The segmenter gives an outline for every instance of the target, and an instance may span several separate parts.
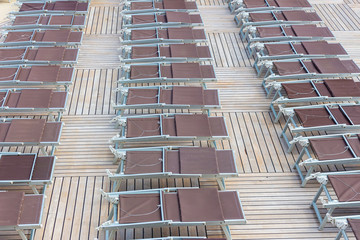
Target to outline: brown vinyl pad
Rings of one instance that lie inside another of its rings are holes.
[[[306,0],[275,0],[276,4],[280,7],[311,7],[311,4]]]
[[[267,51],[269,56],[287,55],[290,55],[295,54],[295,53],[292,48],[290,44],[284,43],[286,44],[265,44],[265,47]]]
[[[33,170],[32,180],[47,180],[47,181],[51,180],[51,178],[53,167],[55,163],[55,157],[53,156],[40,157],[38,156],[35,163],[34,172]]]
[[[136,79],[151,78],[155,78],[160,76],[159,69],[158,65],[132,65],[130,69],[130,79]]]
[[[8,33],[4,42],[21,42],[28,41],[32,40],[33,33],[32,31],[30,32],[10,32]]]
[[[350,218],[346,220],[348,221],[353,232],[356,240],[359,240],[360,238],[360,219],[353,219]]]
[[[216,156],[220,173],[237,173],[236,167],[234,159],[233,151],[231,150],[216,150]]]
[[[169,39],[198,39],[200,38],[196,38],[193,33],[194,31],[196,31],[191,28],[187,27],[182,27],[184,28],[168,28],[168,31]]]
[[[162,151],[128,151],[126,154],[126,165],[124,173],[127,174],[153,173],[162,172],[162,168],[163,160]]]
[[[148,222],[157,221],[161,221],[161,216],[160,199],[159,194],[131,194],[127,195],[120,195],[119,200],[118,214],[119,216],[119,223],[123,224],[127,223]]]
[[[32,66],[30,69],[30,71],[28,77],[27,76],[27,81],[37,81],[52,82],[56,82],[58,79],[60,70],[60,66]]]
[[[19,25],[29,25],[36,24],[38,22],[39,16],[17,16],[14,21],[12,25],[14,26]]]
[[[10,127],[8,131],[4,142],[40,142],[42,137],[46,122],[45,119],[15,119],[11,121],[11,123]]]
[[[259,35],[260,38],[271,37],[284,36],[284,33],[280,27],[257,27],[257,31]]]
[[[331,138],[311,139],[309,140],[312,148],[313,149],[317,159],[320,160],[332,160],[339,159],[352,158],[354,157],[351,152],[343,138],[339,137],[335,137],[337,138]]]
[[[213,148],[179,148],[180,164],[180,172],[184,174],[215,174],[219,173],[219,168],[217,160],[216,150]]]
[[[251,8],[264,7],[268,6],[264,0],[244,0],[243,2],[246,7],[247,8]],[[276,4],[275,3],[275,2],[272,1],[272,3]],[[267,1],[270,3],[271,1]],[[271,4],[270,5],[271,7]]]
[[[31,11],[42,10],[44,6],[44,3],[23,3],[20,8],[19,11],[19,12],[26,11]]]
[[[290,75],[303,74],[308,73],[304,67],[303,67],[299,61],[294,61],[296,62],[274,62],[274,65],[279,75],[283,76],[286,75]]]
[[[145,58],[158,57],[159,55],[158,48],[156,47],[142,47],[136,46],[138,47],[132,47],[132,51],[131,58],[134,59],[141,58]],[[164,55],[159,54],[162,56]]]
[[[173,117],[167,117],[161,116],[162,118],[162,131],[164,135],[174,136],[178,135],[176,133],[175,121],[175,118]]]
[[[165,166],[164,171],[166,172],[170,172],[178,174],[180,174],[180,161],[179,150],[165,150]]]
[[[35,155],[33,154],[29,154],[27,155],[2,155],[0,159],[0,180],[8,181],[13,180],[30,180],[34,162],[36,162]]]
[[[316,41],[314,42],[302,42],[301,44],[305,49],[308,54],[315,54],[334,55],[347,55],[347,53],[340,43],[329,43],[325,41]]]
[[[55,16],[52,16],[50,21],[49,24],[50,25],[72,25],[73,19],[76,17],[72,15],[59,16],[53,15]]]
[[[135,137],[155,136],[160,135],[160,119],[157,117],[153,118],[128,118],[127,121],[127,130],[126,137],[130,138]]]
[[[149,9],[155,8],[154,7],[152,2],[131,2],[131,10]]]
[[[49,108],[53,92],[51,89],[23,89],[21,92],[17,105],[18,108]]]
[[[193,136],[204,137],[208,137],[212,136],[208,116],[205,114],[196,114],[194,115],[175,115],[175,119],[176,133],[177,136]]]
[[[337,58],[328,58],[324,59],[313,59],[312,62],[321,74],[322,73],[349,73],[348,69],[344,66],[341,60]]]
[[[39,41],[48,42],[71,42],[70,39],[71,31],[67,29],[61,29],[59,30],[46,30],[41,40]]]
[[[155,21],[155,15],[151,14],[152,15],[132,15],[132,24],[137,24],[150,23],[154,23]]]
[[[196,44],[171,44],[170,47],[171,56],[174,57],[181,57],[196,58],[200,57],[197,51],[198,46],[197,48]]]
[[[164,9],[187,9],[186,4],[185,5],[186,0],[163,0],[163,3]]]
[[[209,121],[211,130],[212,136],[228,136],[228,135],[224,119],[223,117],[209,117]]]
[[[200,64],[198,63],[174,63],[171,65],[172,69],[172,73],[174,78],[201,78],[203,77],[202,73],[200,69]]]
[[[337,197],[340,202],[345,202],[360,201],[360,174],[350,174],[348,175],[328,175],[328,178],[335,192]]]
[[[59,61],[63,60],[63,59],[65,52],[66,49],[63,47],[42,47],[40,48],[39,48],[36,55],[35,60],[52,61]]]
[[[335,123],[331,118],[329,114],[325,108],[315,108],[313,109],[295,109],[295,112],[299,120],[301,125],[304,127],[311,127],[329,125],[334,125]]]
[[[185,12],[166,12],[166,16],[167,22],[171,22],[186,23],[191,23],[191,20],[189,14]]]
[[[289,99],[304,98],[313,97],[317,97],[318,95],[315,89],[310,82],[305,82],[307,83],[282,83],[282,86],[285,91],[287,96]]]
[[[158,98],[159,90],[157,89],[143,89],[131,88],[133,89],[129,89],[126,103],[127,105],[146,104],[154,104],[158,102]]]
[[[5,49],[0,49],[0,61],[4,61],[21,60],[23,58],[25,51],[25,49],[9,49],[3,48]]]
[[[330,30],[326,27],[318,27],[315,25],[292,25],[291,27],[294,32],[296,36],[302,36],[321,37],[334,37],[334,36]]]
[[[157,34],[156,30],[150,29],[152,30],[132,30],[131,33],[131,40],[136,40],[149,39],[153,39],[157,38]]]
[[[360,125],[360,106],[358,105],[354,105],[356,106],[342,106],[342,108],[346,115],[348,116],[352,123],[352,125]]]
[[[271,12],[267,13],[250,12],[249,15],[249,16],[251,20],[251,22],[256,22],[271,21],[275,20],[275,19],[272,13]]]
[[[326,86],[334,97],[345,97],[349,96],[354,97],[360,97],[360,87],[356,84],[355,83],[353,79],[337,79],[335,80],[324,80],[324,82]]]
[[[244,217],[241,205],[239,201],[238,195],[236,191],[219,191],[219,196],[221,204],[224,217],[227,220],[241,219],[244,220]]]
[[[309,12],[303,11],[299,10],[301,11],[283,11],[282,13],[287,21],[321,21],[321,18],[314,12]]]
[[[0,192],[0,226],[15,226],[19,224],[24,197],[24,192],[12,191],[14,192]]]
[[[43,207],[43,201],[44,195],[40,194],[36,194],[38,195],[25,195],[24,198],[23,202],[21,215],[20,220],[20,224],[40,224],[40,220]]]
[[[172,103],[175,104],[180,104],[199,105],[205,105],[204,98],[204,91],[202,87],[181,86],[174,86],[173,89]]]

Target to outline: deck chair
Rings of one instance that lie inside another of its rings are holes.
[[[120,61],[127,64],[132,63],[144,63],[148,62],[169,63],[194,62],[212,61],[212,56],[210,50],[208,46],[199,46],[195,44],[156,44],[152,45],[147,45],[143,46],[139,45],[135,46],[124,46],[120,47],[121,54],[120,57]]]
[[[83,33],[78,31],[79,32],[72,31],[69,29],[61,29],[57,30],[22,30],[10,31],[6,34],[4,42],[0,43],[0,47],[15,46],[76,46],[80,45],[82,41]]]
[[[270,104],[270,109],[274,116],[274,122],[278,122],[282,114],[281,109],[290,104],[302,104],[326,102],[347,102],[345,101],[360,103],[360,82],[356,82],[352,79],[332,79],[330,80],[308,80],[300,81],[278,82],[274,82],[268,85],[267,91],[269,96],[276,89],[272,102]]]
[[[176,12],[168,11],[170,12],[158,13],[137,14],[131,15],[123,15],[123,23],[122,28],[145,28],[166,27],[191,27],[202,26],[204,25],[200,14],[192,14],[185,12]]]
[[[43,1],[35,1],[35,0],[31,2],[24,2],[20,4],[20,7],[18,12],[13,12],[10,14],[17,15],[37,15],[45,13],[50,14],[87,14],[89,5],[89,2],[83,1],[47,1],[49,2]]]
[[[15,17],[11,25],[4,26],[4,29],[10,30],[27,29],[58,29],[62,28],[71,29],[81,30],[85,28],[85,23],[86,17],[83,15],[65,15],[53,14],[49,15],[45,14],[39,15],[27,15],[15,16]]]
[[[41,194],[26,194],[20,191],[10,191],[8,192],[0,192],[0,205],[2,206],[0,209],[0,231],[16,231],[20,236],[22,240],[32,239],[35,233],[35,230],[42,227],[42,218],[43,212],[45,195]],[[26,232],[30,230],[30,236],[28,239]]]
[[[305,10],[289,11],[282,11],[274,10],[276,11],[264,12],[241,12],[235,15],[234,19],[238,27],[240,27],[240,35],[243,40],[245,37],[245,33],[249,27],[260,26],[273,25],[271,26],[284,24],[291,25],[317,24],[322,22],[321,18],[320,18],[316,12],[304,11]]]
[[[207,178],[216,179],[220,188],[225,190],[225,185],[224,178],[238,177],[235,159],[232,150],[218,150],[213,148],[195,147],[150,147],[148,148],[116,149],[110,148],[114,155],[116,160],[121,159],[116,173],[112,173],[107,169],[109,179],[114,182],[112,191],[117,192],[120,188],[121,181],[128,179],[159,178]]]
[[[23,66],[15,67],[5,67],[7,66],[0,67],[0,86],[12,86],[10,87],[19,86],[63,86],[67,89],[70,84],[71,86],[74,73],[74,68],[70,67],[63,67],[55,65],[56,66],[41,66],[21,67]]]
[[[39,156],[33,153],[6,153],[0,152],[0,186],[30,186],[34,193],[35,194],[39,194],[37,186],[43,186],[43,193],[45,192],[46,186],[52,182],[53,171],[54,171],[56,156]]]
[[[0,48],[0,65],[21,65],[25,64],[29,66],[30,65],[42,64],[43,65],[49,64],[53,65],[57,64],[64,65],[74,65],[77,61],[79,49],[60,47],[7,47],[5,48]]]
[[[23,115],[30,114],[44,114],[53,116],[55,113],[57,116],[56,121],[60,121],[62,114],[65,110],[68,96],[68,91],[57,91],[50,89],[2,89],[0,92],[0,115],[19,114]]]
[[[226,126],[224,117],[214,117],[203,114],[150,114],[148,115],[140,115],[125,117],[119,117],[115,118],[115,122],[120,126],[120,132],[118,136],[113,137],[111,141],[116,144],[116,147],[122,148],[125,143],[130,143],[145,142],[149,143],[176,141],[207,141],[214,146],[216,140],[228,140],[229,138],[228,132]]]
[[[0,123],[0,147],[23,146],[38,146],[43,154],[47,155],[45,147],[49,146],[50,155],[54,155],[53,154],[55,150],[55,146],[59,145],[60,137],[63,125],[63,122],[48,122],[44,119],[14,119],[4,118]]]
[[[340,208],[344,210],[349,208],[354,209],[354,208],[358,209],[360,206],[359,182],[360,178],[360,171],[345,171],[343,172],[319,173],[313,174],[312,178],[316,178],[320,185],[319,189],[315,195],[311,204],[318,219],[320,224],[319,230],[323,230],[323,229],[326,224],[330,219],[335,209]],[[317,202],[321,198],[321,206],[326,210],[326,214],[322,216],[320,209]],[[333,189],[335,194],[331,194],[327,186],[328,182]],[[341,217],[341,215],[346,215],[343,213],[339,213]]]
[[[342,134],[323,135],[307,137],[298,137],[294,139],[301,147],[300,153],[293,167],[298,173],[301,180],[301,186],[305,186],[309,180],[313,179],[312,174],[317,171],[317,167],[343,164],[350,165],[360,163],[360,142],[359,135],[354,133],[348,133]],[[305,175],[300,167],[306,167]],[[310,153],[310,149],[314,153],[314,158]]]
[[[229,225],[238,224],[245,224],[246,221],[238,193],[235,191],[219,191],[214,188],[206,188],[202,189],[168,189],[146,190],[122,192],[102,193],[105,199],[112,203],[111,211],[109,215],[108,222],[104,223],[97,229],[107,231],[109,234],[107,239],[112,239],[116,230],[131,228],[158,227],[170,227],[187,226],[208,225],[221,226],[225,234],[227,239],[231,239]]]
[[[252,53],[255,58],[254,66],[257,72],[263,71],[264,65],[268,63],[269,60],[296,59],[307,58],[311,59],[320,58],[348,57],[347,53],[340,43],[329,43],[325,41],[309,41],[307,42],[292,42],[284,43],[280,42],[268,43],[265,44],[261,43],[253,45]]]
[[[263,85],[265,86],[266,81],[272,80],[295,79],[313,79],[336,78],[341,78],[356,77],[360,75],[360,69],[357,65],[353,60],[342,60],[338,58],[325,58],[321,59],[305,59],[283,60],[268,62],[268,64],[263,64],[264,68],[260,69],[258,76],[261,76],[264,71],[266,70],[264,77]]]
[[[207,38],[204,29],[195,29],[188,27],[179,27],[177,28],[172,28],[140,29],[124,29],[121,33],[120,41],[124,45],[146,44],[159,43],[196,43],[207,42]]]
[[[285,141],[289,147],[289,152],[291,152],[297,141],[297,137],[301,136],[301,133],[315,131],[327,131],[331,130],[338,131],[342,131],[358,130],[360,127],[360,104],[346,103],[337,104],[333,103],[331,104],[315,105],[287,108],[280,109],[287,119],[281,134]],[[290,141],[286,134],[288,129],[291,134],[295,135],[293,141]]]
[[[217,80],[215,74],[214,70],[213,65],[201,65],[198,63],[183,63],[161,64],[155,64],[148,64],[126,65],[122,66],[121,71],[121,76],[118,82],[124,85],[134,83],[153,83],[196,82],[204,83],[209,82],[213,82]]]
[[[219,98],[218,89],[204,89],[203,87],[187,86],[151,86],[149,87],[144,87],[122,88],[118,89],[120,94],[119,102],[112,107],[118,111],[118,115],[122,115],[128,109],[197,109],[201,110],[205,113],[209,113],[211,109],[221,109]]]
[[[312,9],[312,7],[310,3],[306,0],[227,0],[229,9],[230,9],[231,13],[250,12],[262,11],[263,12],[275,10],[283,11],[296,10],[303,10]]]
[[[343,238],[344,240],[348,240],[350,239],[347,234],[346,231],[348,228],[350,226],[356,240],[360,240],[360,215],[351,215],[347,216],[333,217],[331,215],[328,219],[329,223],[330,222],[340,230],[335,238],[335,240],[339,240]]]
[[[196,1],[178,0],[162,0],[158,1],[154,0],[140,0],[142,1],[136,0],[126,0],[123,9],[121,13],[124,14],[133,14],[142,13],[161,12],[169,11],[182,12],[193,12],[198,11],[198,9]]]

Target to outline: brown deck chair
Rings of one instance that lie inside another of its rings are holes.
[[[319,16],[316,12],[309,12],[301,10],[296,10],[292,11],[283,11],[263,12],[253,12],[249,13],[249,17],[251,22],[261,22],[277,20],[290,21],[321,21],[321,19]]]
[[[285,36],[292,37],[326,37],[333,38],[334,36],[330,30],[326,27],[319,27],[315,25],[293,25],[291,26],[287,26],[279,27],[281,26],[271,27],[257,27],[257,30],[258,36],[253,39],[251,39],[251,41],[255,41],[254,39],[262,41],[260,40],[263,38],[275,38],[276,41],[276,37],[281,37]]]
[[[122,12],[126,14],[136,13],[147,12],[151,12],[163,10],[164,11],[174,10],[179,11],[196,11],[198,10],[197,5],[195,1],[177,0],[164,0],[160,1],[130,1],[130,5],[129,6],[125,6],[123,11]]]
[[[58,12],[87,12],[88,10],[89,3],[87,2],[71,1],[57,1],[53,2],[40,3],[36,2],[26,2],[22,3],[19,12],[24,13],[32,13],[47,12],[51,13]]]
[[[51,183],[54,169],[55,165],[55,156],[37,156],[37,154],[29,154],[7,153],[0,153],[0,186],[30,186],[35,194],[38,194],[38,190],[35,186],[43,186],[43,193],[45,190],[47,185]]]
[[[244,0],[243,3],[245,8],[252,8],[267,7],[271,6],[272,7],[279,7],[277,8],[286,7],[302,7],[306,8],[307,7],[311,7],[311,4],[306,0],[266,0],[268,1],[262,0]]]
[[[16,191],[9,192],[0,192],[0,230],[7,231],[12,231],[16,230],[22,239],[28,239],[24,231],[30,231],[30,236],[33,236],[35,234],[35,230],[42,227],[41,222],[44,203],[44,198],[45,198],[43,194],[25,194],[24,192]]]

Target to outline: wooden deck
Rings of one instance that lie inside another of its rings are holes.
[[[208,87],[220,89],[222,109],[211,114],[225,117],[231,140],[218,142],[218,148],[234,149],[241,177],[226,181],[228,189],[239,191],[248,222],[247,224],[231,227],[233,239],[335,239],[336,228],[328,226],[323,232],[318,231],[315,216],[309,206],[318,184],[312,183],[305,188],[300,188],[298,175],[292,171],[292,166],[298,154],[297,150],[289,154],[278,135],[284,123],[274,124],[268,110],[269,103],[260,84],[262,79],[257,78],[252,67],[253,60],[248,57],[233,20],[223,0],[197,0],[202,15],[213,56],[218,82],[209,84]],[[100,197],[100,188],[109,191],[110,185],[105,173],[106,168],[113,170],[117,167],[112,164],[113,156],[109,150],[109,139],[118,132],[111,120],[116,115],[110,104],[117,99],[113,91],[118,87],[116,83],[119,73],[120,63],[117,50],[120,46],[119,35],[121,28],[119,0],[92,0],[83,42],[80,48],[79,62],[76,67],[75,82],[72,88],[67,112],[62,119],[65,124],[61,139],[61,144],[56,151],[57,159],[54,182],[46,191],[47,198],[43,218],[43,228],[38,230],[35,236],[35,240],[62,239],[104,239],[103,233],[97,231],[96,227],[106,220],[110,205]],[[360,65],[360,0],[312,0],[314,7],[355,61]],[[174,228],[130,230],[118,233],[117,239],[149,238],[170,235],[207,235],[211,237],[221,236],[221,231],[215,228],[192,227],[188,228]],[[216,184],[210,181],[194,179],[172,180],[146,180],[127,181],[121,188],[124,190],[155,188],[169,186],[196,186],[207,187]],[[9,4],[0,2],[0,13],[9,11]],[[17,234],[0,236],[0,239],[18,239]],[[325,170],[345,170],[347,166],[337,166]],[[150,113],[154,111],[144,110],[131,113],[142,114]],[[0,25],[7,20],[0,20]],[[193,143],[203,145],[207,143]]]

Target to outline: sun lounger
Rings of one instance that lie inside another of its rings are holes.
[[[360,103],[360,82],[356,82],[352,79],[332,79],[328,80],[310,80],[287,82],[272,82],[266,89],[269,95],[275,88],[276,92],[270,105],[270,108],[274,116],[274,122],[278,122],[278,121],[282,114],[281,109],[290,104],[294,105],[295,104],[315,103],[326,102],[353,102]]]
[[[7,33],[4,42],[0,43],[0,47],[7,46],[76,46],[80,45],[82,41],[83,33],[79,32],[72,31],[69,29],[61,29],[59,30],[23,30],[11,31]]]
[[[55,91],[51,89],[2,89],[0,92],[0,112],[2,115],[17,114],[27,115],[28,114],[43,114],[50,115],[57,114],[57,122],[61,119],[62,114],[65,110],[68,95],[68,91]]]
[[[258,72],[262,72],[265,64],[269,64],[268,61],[271,60],[294,59],[299,59],[306,58],[310,59],[321,58],[348,57],[347,53],[340,43],[329,43],[325,41],[310,41],[308,42],[290,42],[286,43],[278,42],[270,43],[262,44],[264,43],[255,44],[251,51],[255,57],[254,67]]]
[[[155,44],[153,45],[149,45],[141,46],[143,45],[131,46],[124,46],[120,47],[121,53],[120,59],[122,63],[130,64],[128,63],[143,63],[147,62],[168,63],[195,62],[212,61],[212,56],[210,50],[208,46],[199,46],[195,44],[172,44],[168,45],[162,44]]]
[[[182,12],[191,12],[198,11],[198,7],[197,6],[196,1],[179,0],[162,0],[158,1],[156,0],[152,0],[130,1],[126,0],[124,6],[123,11],[120,13],[125,14],[133,14],[142,13],[161,12],[169,11]]]
[[[56,145],[59,145],[60,137],[63,124],[62,122],[48,122],[44,119],[1,119],[0,126],[0,147],[23,146],[38,146],[42,152],[42,153],[46,154],[45,147],[50,146],[50,155],[53,155]]]
[[[260,12],[241,12],[235,15],[234,19],[238,27],[240,27],[240,35],[242,39],[244,39],[247,28],[255,26],[277,25],[286,24],[290,25],[294,25],[315,24],[323,22],[316,12],[313,12],[301,10],[296,11],[282,11]]]
[[[64,86],[67,90],[67,88],[72,82],[74,71],[73,67],[61,67],[56,65],[54,66],[41,66],[21,67],[23,66],[15,67],[5,67],[7,66],[0,67],[0,86],[12,86],[10,87],[19,86]]]
[[[154,86],[152,87],[144,87],[122,88],[119,89],[120,96],[119,97],[119,102],[112,107],[118,111],[118,115],[122,115],[126,109],[197,109],[201,110],[205,113],[209,113],[209,109],[217,109],[221,108],[219,100],[218,90],[214,89],[204,89],[203,87],[183,86]]]
[[[312,178],[316,178],[319,183],[320,183],[320,187],[315,196],[311,204],[320,223],[319,229],[322,230],[327,222],[330,220],[335,209],[342,208],[344,212],[346,208],[357,209],[360,207],[360,195],[359,193],[360,189],[358,183],[360,179],[360,171],[346,171],[344,172],[320,173],[313,174]],[[326,209],[326,214],[324,215],[321,214],[319,207],[317,202],[321,196],[321,204],[325,211]],[[327,186],[329,182],[335,193],[335,196],[331,194]],[[346,214],[338,213],[343,216]]]
[[[340,230],[335,238],[335,240],[339,240],[341,239],[348,240],[350,239],[347,234],[346,231],[348,228],[350,226],[356,240],[360,240],[360,215],[348,215],[350,216],[330,217],[328,219],[329,223],[330,222]]]
[[[312,7],[310,3],[306,0],[227,0],[229,9],[233,14],[233,12],[237,13],[242,12],[252,12],[261,11],[263,12],[275,10],[279,10],[283,11],[290,10],[299,10],[312,9]]]
[[[188,27],[203,26],[203,22],[201,18],[200,14],[190,14],[186,12],[178,12],[168,11],[170,12],[158,13],[137,14],[131,15],[123,15],[123,23],[122,28],[145,28],[166,27]]]
[[[289,152],[292,150],[297,141],[296,137],[299,137],[301,133],[315,131],[329,131],[327,130],[345,131],[356,130],[360,128],[360,104],[342,103],[344,104],[329,104],[305,106],[300,107],[286,108],[281,109],[282,112],[287,119],[282,132],[281,135],[285,140],[289,147]],[[295,134],[293,141],[290,141],[286,134],[287,129],[291,134]]]
[[[22,240],[32,239],[35,233],[35,230],[42,227],[42,215],[44,206],[44,202],[45,196],[42,194],[26,194],[23,192],[15,191],[7,192],[0,192],[0,206],[3,206],[0,209],[0,231],[16,231],[20,236]],[[28,238],[26,234],[27,231],[30,231],[30,237]]]
[[[178,28],[167,28],[145,29],[126,29],[122,31],[122,37],[120,37],[120,40],[123,45],[148,44],[157,43],[198,43],[207,41],[206,35],[203,29],[195,29],[188,27],[180,27]]]
[[[225,184],[224,179],[231,177],[238,177],[235,159],[232,150],[218,150],[213,148],[193,147],[151,147],[147,148],[119,149],[111,148],[116,160],[120,159],[119,166],[115,174],[108,171],[109,179],[114,182],[112,191],[119,192],[121,181],[128,179],[159,178],[207,178],[216,179],[221,190],[225,189]]]
[[[0,186],[4,187],[5,186],[30,186],[35,194],[39,194],[37,186],[43,186],[43,192],[45,192],[46,186],[52,182],[52,177],[55,165],[56,158],[53,156],[39,156],[33,153],[6,153],[0,152]]]
[[[342,60],[338,58],[324,58],[322,59],[304,59],[284,60],[280,60],[267,63],[269,64],[264,64],[264,68],[259,71],[258,76],[261,76],[266,68],[266,72],[264,78],[263,84],[265,88],[266,81],[272,80],[295,79],[313,79],[336,78],[342,78],[355,77],[360,75],[360,69],[357,65],[353,60]]]
[[[207,141],[211,144],[215,145],[215,140],[227,140],[229,137],[226,126],[224,117],[214,117],[203,114],[151,114],[149,115],[140,115],[125,117],[118,117],[115,119],[117,124],[121,128],[118,136],[113,137],[111,141],[121,148],[122,148],[125,143],[130,143],[145,142],[149,143],[176,141]]]
[[[31,2],[25,2],[21,3],[20,7],[18,12],[13,12],[10,14],[19,15],[36,15],[45,13],[50,14],[87,14],[89,5],[89,2],[81,1],[33,1]]]
[[[11,25],[4,26],[4,29],[12,30],[23,29],[58,29],[62,28],[71,29],[82,30],[85,26],[85,21],[86,17],[83,15],[52,15],[43,14],[41,15],[28,15],[16,16],[13,21]]]
[[[297,170],[301,180],[301,185],[305,186],[309,180],[313,179],[312,174],[322,166],[331,166],[343,164],[347,165],[360,164],[360,142],[359,135],[354,133],[353,134],[347,133],[343,134],[324,135],[305,137],[298,137],[293,140],[299,144],[301,148],[300,153],[293,167]],[[306,167],[306,172],[304,175],[301,167]],[[311,156],[310,150],[314,153]]]
[[[131,65],[124,65],[121,69],[121,77],[118,82],[122,84],[141,83],[154,83],[187,82],[198,82],[203,83],[216,81],[215,71],[214,70],[213,65],[201,65],[198,63],[184,63],[162,64],[155,64]]]
[[[227,238],[231,239],[229,225],[246,223],[245,217],[237,191],[219,191],[214,188],[206,188],[204,189],[168,189],[146,190],[122,192],[103,193],[104,198],[108,200],[112,203],[112,208],[107,222],[103,223],[98,229],[110,232],[108,239],[112,239],[116,230],[129,228],[162,227],[192,226],[203,225],[208,225],[221,226]]]
[[[79,50],[74,48],[56,47],[7,47],[5,48],[0,48],[0,65],[21,65],[26,64],[28,67],[29,65],[42,64],[42,65],[49,64],[53,65],[55,64],[68,65],[72,65],[77,62],[78,54]]]

